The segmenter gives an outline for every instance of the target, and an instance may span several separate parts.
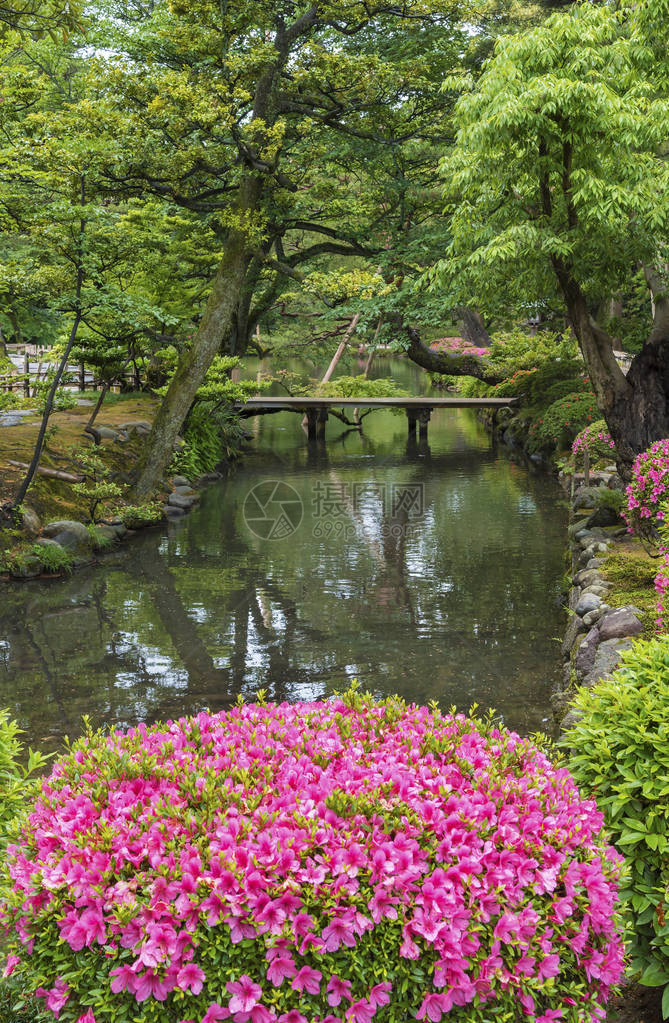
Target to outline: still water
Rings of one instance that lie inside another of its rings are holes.
[[[262,687],[273,700],[318,699],[346,687],[354,677],[378,696],[397,692],[410,702],[438,701],[442,707],[495,706],[507,724],[523,733],[550,728],[549,691],[559,671],[558,637],[563,629],[560,595],[566,515],[555,481],[513,462],[504,449],[496,449],[471,413],[451,410],[433,413],[427,446],[408,443],[405,415],[378,411],[365,419],[363,435],[330,418],[326,446],[308,447],[298,415],[283,413],[248,421],[253,438],[242,466],[203,493],[199,507],[185,518],[162,529],[145,532],[98,564],[63,581],[40,581],[4,588],[0,630],[0,706],[8,706],[37,748],[56,749],[65,734],[76,736],[86,713],[94,724],[125,725],[227,706],[240,692],[249,698]],[[392,370],[414,394],[423,380],[407,365]]]

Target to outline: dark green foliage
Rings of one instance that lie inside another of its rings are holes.
[[[598,413],[594,396],[590,393],[573,392],[552,403],[545,411],[542,417],[535,420],[530,427],[529,442],[528,446],[531,451],[549,451],[562,450],[570,446],[577,434],[596,418]]]

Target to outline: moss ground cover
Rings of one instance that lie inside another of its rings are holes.
[[[613,582],[613,588],[607,595],[606,600],[613,608],[630,604],[636,606],[643,613],[641,618],[644,629],[644,635],[649,638],[657,632],[656,594],[654,584],[659,562],[635,538],[629,537],[615,545],[614,553],[607,556],[602,567],[602,571],[607,581]]]
[[[90,1023],[166,1020],[208,1023],[231,1017],[234,1023],[399,1020],[411,1019],[582,1021],[603,1018],[603,1004],[622,973],[622,949],[616,914],[620,856],[607,846],[596,805],[581,799],[566,769],[554,766],[539,746],[487,722],[388,701],[384,705],[351,693],[327,703],[239,706],[226,714],[205,715],[123,733],[88,735],[56,763],[8,860],[11,887],[3,912],[8,929],[8,982],[39,997],[47,1017]]]

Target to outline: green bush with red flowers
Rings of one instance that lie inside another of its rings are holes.
[[[578,434],[599,417],[599,413],[594,395],[587,392],[572,392],[550,404],[541,417],[532,422],[529,429],[528,449],[532,452],[545,452],[560,451],[570,447]]]

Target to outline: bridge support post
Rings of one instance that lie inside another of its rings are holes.
[[[425,409],[420,411],[418,418],[419,426],[419,441],[427,441],[428,425],[431,415],[431,409]]]
[[[316,435],[318,439],[325,440],[325,431],[328,418],[328,412],[326,408],[321,408],[317,410],[317,418]]]
[[[411,408],[407,408],[406,411],[408,427],[408,438],[415,441],[416,433],[417,412]]]
[[[314,441],[316,438],[318,410],[310,407],[306,412],[307,428],[308,441]]]

